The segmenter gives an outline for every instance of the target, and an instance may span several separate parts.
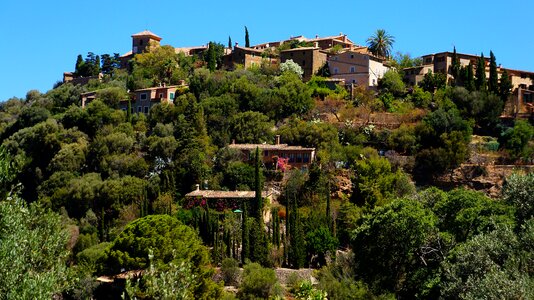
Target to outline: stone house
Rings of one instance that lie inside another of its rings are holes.
[[[132,96],[131,103],[132,113],[141,113],[148,114],[151,107],[159,103],[173,103],[174,100],[177,94],[177,90],[187,87],[183,81],[181,85],[163,86],[140,89],[133,91]],[[128,106],[128,101],[121,101],[120,107],[122,110],[126,110]]]
[[[276,169],[278,169],[280,165],[278,161],[281,159],[289,166],[293,168],[303,169],[307,169],[310,164],[315,160],[315,148],[309,148],[298,146],[290,146],[287,144],[280,144],[280,135],[277,135],[275,139],[275,144],[237,144],[234,142],[227,147],[233,149],[240,150],[243,156],[243,160],[247,161],[251,160],[257,148],[259,149],[262,161],[265,165],[272,166]]]
[[[265,56],[264,50],[260,50],[249,47],[242,47],[236,44],[231,52],[225,55],[224,63],[228,69],[234,69],[236,64],[242,65],[246,69],[253,67],[258,67],[263,64],[272,65],[278,65],[278,59],[273,56]]]
[[[308,80],[326,63],[328,54],[320,48],[316,47],[300,47],[302,48],[297,48],[280,51],[280,62],[283,63],[288,60],[292,60],[300,66],[303,70],[303,80]]]
[[[377,86],[379,79],[391,68],[385,63],[385,59],[377,57],[368,53],[363,53],[352,50],[349,50],[342,53],[328,57],[328,65],[331,76],[331,78],[341,79],[347,84],[354,84],[373,88]]]

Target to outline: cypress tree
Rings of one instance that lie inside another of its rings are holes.
[[[306,256],[304,236],[300,216],[296,202],[298,202],[294,198],[291,205],[291,226],[290,230],[288,256],[289,265],[294,268],[298,269],[304,266]]]
[[[255,212],[255,216],[261,224],[262,222],[263,224],[263,205],[261,177],[261,173],[260,164],[261,164],[260,157],[259,147],[257,147],[255,153],[255,199],[254,204]]]
[[[126,119],[127,117],[127,122],[131,123],[132,121],[132,110],[131,101],[129,98],[128,102],[127,113]]]
[[[80,53],[77,57],[75,68],[74,76],[75,74],[76,76],[80,75],[81,70],[84,63],[83,57]]]
[[[454,78],[455,85],[457,85],[460,78],[460,74],[461,68],[460,63],[456,50],[455,46],[454,48],[452,58],[452,63],[451,67],[452,75]]]
[[[473,65],[470,63],[467,68],[466,71],[466,75],[465,88],[469,91],[474,91],[475,89],[475,82],[474,78]]]
[[[486,77],[485,68],[485,59],[483,53],[481,53],[481,55],[479,59],[478,59],[476,71],[476,77],[475,86],[478,91],[485,91],[487,87]]]
[[[98,55],[96,55],[94,66],[94,68],[93,75],[95,76],[99,74],[101,69],[101,63],[100,56]]]
[[[489,77],[488,88],[490,92],[495,94],[496,95],[500,94],[499,93],[498,77],[496,59],[492,51],[490,51],[490,64]]]
[[[245,26],[245,47],[250,47],[249,33],[248,30],[247,26]]]
[[[228,38],[228,48],[231,49],[232,49],[232,41],[230,35]]]
[[[208,69],[213,72],[214,71],[215,71],[217,66],[216,55],[216,51],[215,46],[213,42],[209,42],[207,53],[207,59]]]
[[[269,243],[268,238],[264,229],[263,222],[256,218],[249,218],[249,221],[251,221],[249,237],[250,246],[249,255],[251,261],[259,263],[265,266],[269,264],[268,258],[269,246],[268,248]]]
[[[329,179],[327,182],[326,189],[326,221],[327,219],[329,229],[332,231],[332,225],[331,206],[330,183]]]
[[[249,241],[249,231],[247,222],[248,216],[247,209],[247,205],[245,201],[243,205],[242,220],[242,245],[241,258],[242,264],[245,264],[249,257],[250,244]]]
[[[504,103],[507,101],[511,91],[512,87],[513,87],[509,77],[508,72],[505,68],[501,76],[499,87],[499,94],[501,98],[501,99]]]

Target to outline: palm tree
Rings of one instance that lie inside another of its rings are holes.
[[[389,57],[391,52],[392,45],[395,41],[395,38],[387,33],[384,29],[377,29],[373,36],[369,37],[367,40],[368,47],[371,52],[375,55],[383,57]]]

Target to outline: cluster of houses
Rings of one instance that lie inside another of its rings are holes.
[[[363,86],[369,89],[376,89],[379,80],[391,67],[385,58],[376,56],[369,52],[367,48],[354,43],[344,33],[334,36],[307,38],[303,36],[290,37],[286,40],[260,44],[249,47],[239,46],[237,42],[233,48],[225,48],[224,53],[224,68],[230,70],[239,65],[248,68],[268,65],[272,67],[291,60],[303,68],[303,81],[308,80],[321,69],[327,68],[331,81],[346,86],[350,91],[355,86]],[[315,160],[315,149],[281,144],[279,135],[272,144],[237,144],[233,141],[228,147],[239,151],[244,161],[250,160],[255,150],[259,149],[263,164],[273,169],[284,171],[290,168],[306,169]],[[506,105],[502,118],[526,118],[534,116],[533,98],[534,90],[534,72],[506,69],[513,87],[512,95]],[[120,102],[120,108],[125,110],[131,107],[132,112],[147,114],[152,106],[159,103],[172,103],[174,99],[188,85],[183,81],[178,85],[154,87],[136,90],[130,93],[132,98]],[[453,80],[452,74],[453,52],[443,52],[422,56],[422,65],[404,69],[405,81],[410,85],[417,85],[428,72],[446,74],[449,81]],[[158,47],[162,38],[149,31],[144,31],[132,35],[132,50],[120,57],[123,68],[134,55],[145,52],[151,47]],[[215,199],[224,200],[232,199],[241,201],[254,198],[255,193],[248,191],[225,191],[203,190],[197,186],[196,190],[184,196],[190,199]],[[207,50],[208,46],[174,48],[176,53],[182,53],[187,56],[200,55]],[[477,65],[478,56],[458,53],[457,56],[462,66]],[[64,76],[64,82],[71,82],[83,85],[91,79],[100,79],[101,76],[90,78],[76,78],[68,71]],[[83,107],[96,98],[97,92],[82,93],[81,106]],[[489,59],[486,59],[486,72],[489,77]],[[505,69],[499,65],[498,70],[499,77]]]
[[[284,40],[259,44],[248,47],[241,46],[237,43],[231,48],[227,47],[224,51],[224,69],[233,69],[238,65],[248,68],[264,65],[275,66],[290,60],[301,66],[303,70],[303,80],[307,81],[321,69],[327,68],[331,81],[345,86],[350,90],[357,86],[364,86],[370,89],[376,89],[379,80],[391,67],[386,58],[376,56],[369,52],[367,47],[357,45],[348,38],[346,34],[341,33],[334,36],[307,38],[303,36],[297,36]],[[505,107],[503,118],[528,118],[534,116],[533,96],[534,92],[534,72],[506,69],[513,87],[511,96]],[[453,52],[442,52],[422,56],[422,65],[404,69],[405,81],[410,85],[417,85],[423,78],[425,74],[429,72],[447,74],[448,80],[452,80],[452,68]],[[184,81],[178,85],[154,87],[132,91],[130,101],[132,112],[148,113],[152,105],[163,102],[172,102],[177,92],[187,86]],[[143,53],[152,47],[159,47],[162,38],[151,32],[146,30],[132,35],[132,49],[120,57],[121,65],[126,67],[135,54]],[[203,46],[175,48],[175,53],[182,53],[187,56],[200,55],[207,50],[208,46]],[[63,81],[78,84],[85,84],[91,79],[100,79],[101,76],[75,78],[71,72],[65,72]],[[458,53],[459,62],[464,67],[471,63],[474,67],[479,56]],[[96,94],[91,92],[82,95],[81,105],[84,106],[95,98]],[[120,105],[123,110],[128,109],[128,101],[122,101]],[[486,59],[486,72],[489,77],[489,59]],[[498,70],[499,76],[505,69],[499,65]],[[297,45],[292,48],[287,45]]]
[[[534,116],[534,72],[523,71],[505,68],[498,66],[497,70],[499,78],[506,69],[512,86],[512,94],[509,100],[506,104],[502,117],[505,118],[528,118]],[[452,68],[454,52],[440,52],[442,53],[430,54],[422,56],[422,65],[404,69],[404,79],[408,84],[413,86],[418,84],[428,72],[446,74],[448,82],[453,82]],[[457,53],[457,58],[462,68],[471,64],[475,67],[480,56],[467,54]],[[490,59],[485,57],[485,66],[486,78],[489,78]]]

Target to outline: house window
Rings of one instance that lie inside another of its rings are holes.
[[[352,83],[356,83],[356,80],[354,79],[352,79]]]
[[[293,53],[290,53],[290,56],[293,57]]]
[[[291,163],[295,162],[295,155],[294,153],[290,153],[289,156],[288,162]]]
[[[163,98],[163,93],[159,93],[159,97],[160,99]]]
[[[296,162],[298,163],[302,163],[302,153],[297,153],[296,158]]]
[[[521,73],[520,75],[522,79],[528,78],[527,77],[526,73]]]
[[[532,94],[530,93],[525,93],[523,97],[524,102],[527,103],[531,103],[533,100]]]
[[[141,95],[140,93],[140,100],[147,100],[147,94],[146,93],[142,93]]]
[[[138,113],[141,113],[142,111],[142,107],[140,106],[138,106]]]
[[[353,66],[350,67],[350,72],[353,73],[355,72],[355,67]]]
[[[170,95],[170,99],[173,100],[174,98],[174,93],[171,92]]]
[[[352,55],[351,53],[350,58],[353,59],[354,57],[353,53]]]
[[[302,66],[305,66],[306,61],[304,59],[302,62]]]
[[[338,68],[334,68],[334,74],[338,74]]]
[[[432,58],[426,58],[425,61],[425,63],[432,63]]]
[[[263,152],[263,156],[266,157],[268,156],[268,150],[264,150]]]
[[[144,106],[144,113],[147,114],[148,114],[149,110],[149,107],[148,106]]]
[[[376,84],[376,79],[373,79],[372,81],[372,85],[375,86]]]
[[[303,156],[303,163],[309,163],[310,159],[310,154],[308,153],[304,153]]]

